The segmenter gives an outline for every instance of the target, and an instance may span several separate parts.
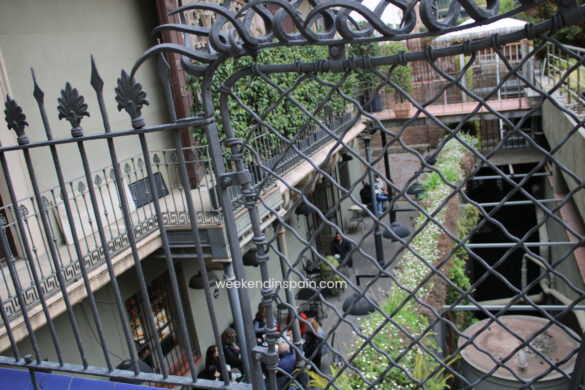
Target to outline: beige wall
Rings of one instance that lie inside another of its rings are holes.
[[[554,184],[555,188],[546,185],[546,198],[553,198],[557,195],[564,197],[566,193],[580,185],[585,176],[585,131],[582,127],[575,130],[576,123],[564,113],[552,105],[549,101],[545,101],[542,108],[542,127],[551,149],[555,149],[569,133],[573,132],[570,136],[554,154],[555,159],[569,170],[580,180],[579,184],[566,171],[562,171],[557,163],[553,161]],[[566,246],[550,247],[551,262],[560,262],[556,268],[572,285],[568,284],[561,277],[554,277],[552,286],[571,299],[577,299],[579,295],[575,288],[583,291],[585,287],[583,274],[584,260],[581,247],[569,253]],[[583,222],[585,214],[585,192],[581,189],[573,195],[574,207],[569,204],[563,206],[564,214],[559,211],[555,214],[573,229],[579,230],[578,224]],[[549,218],[547,228],[550,241],[570,241],[567,228]]]
[[[3,112],[5,105],[7,96],[12,96],[9,81],[6,72],[1,47],[0,48],[0,102]],[[5,154],[9,172],[22,172],[25,168],[25,164],[24,159],[21,153],[10,152]],[[22,194],[30,194],[32,191],[28,180],[21,174],[11,175],[11,180],[15,193],[17,197]],[[0,142],[3,146],[16,144],[16,134],[13,130],[9,130],[4,119],[0,123]],[[0,195],[3,201],[4,205],[11,203],[8,188],[3,173],[0,173]]]
[[[551,104],[547,99],[542,106],[542,127],[551,149],[555,149],[561,143],[568,133],[574,131],[569,139],[564,141],[563,146],[554,153],[554,157],[574,174],[581,181],[585,178],[585,129],[581,127],[575,131],[574,130],[576,123],[567,115]],[[581,189],[572,196],[574,200],[581,216],[585,216],[585,191]],[[577,183],[565,170],[563,177],[569,190],[575,189],[582,182]]]
[[[68,0],[47,2],[28,0],[18,1],[0,0],[0,48],[4,57],[5,75],[12,89],[12,95],[22,107],[29,124],[27,132],[32,142],[46,139],[36,103],[32,95],[33,87],[30,68],[34,68],[39,83],[45,94],[45,103],[55,138],[70,138],[70,124],[64,120],[58,120],[57,101],[61,90],[68,80],[85,98],[91,117],[84,117],[82,124],[85,134],[95,134],[104,132],[95,94],[90,85],[90,54],[94,55],[100,73],[105,82],[104,93],[112,129],[119,130],[131,128],[128,114],[118,112],[114,98],[114,91],[121,69],[130,69],[137,58],[149,47],[157,43],[150,30],[157,25],[154,3],[137,0],[110,1]],[[147,92],[150,105],[142,109],[147,125],[157,124],[166,120],[167,110],[159,80],[156,74],[154,61],[149,61],[137,74],[137,78]],[[56,181],[49,150],[44,148],[31,151],[41,189],[46,189],[55,185]],[[81,166],[76,145],[62,145],[59,150],[66,179],[71,179],[82,175]],[[111,165],[105,142],[90,142],[87,146],[92,171]],[[141,153],[137,137],[127,137],[116,140],[120,159]],[[149,135],[150,149],[162,149],[171,145],[168,135],[157,134]]]

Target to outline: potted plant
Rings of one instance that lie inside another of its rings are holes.
[[[376,86],[383,81],[372,71],[364,69],[356,69],[355,79],[357,83],[357,87],[356,98],[366,112],[377,112],[382,111],[383,107],[381,94],[376,92]],[[351,44],[349,48],[349,55],[356,57],[362,57],[368,55],[371,57],[381,56],[380,45],[378,42],[362,42]]]
[[[390,75],[390,81],[397,85],[403,92],[399,91],[390,84],[387,84],[385,91],[393,96],[393,103],[392,108],[397,118],[398,117],[406,117],[409,115],[412,105],[408,100],[404,93],[409,94],[413,92],[413,85],[410,62],[406,65],[399,65],[393,68],[391,67],[387,68],[387,72],[392,68],[392,72]],[[406,48],[400,42],[387,42],[380,46],[380,54],[386,56],[395,55],[402,51],[406,51]]]

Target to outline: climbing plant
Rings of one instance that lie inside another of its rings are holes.
[[[307,77],[297,72],[289,73],[280,72],[266,75],[274,85],[257,75],[246,76],[234,84],[232,91],[242,104],[233,99],[229,99],[229,112],[231,125],[237,137],[241,139],[248,139],[262,135],[264,144],[274,148],[278,143],[278,133],[290,140],[304,127],[318,127],[300,107],[304,107],[309,113],[326,122],[328,117],[343,115],[349,100],[343,98],[342,94],[350,94],[354,81],[353,74],[319,73]],[[222,128],[219,109],[220,86],[230,75],[255,63],[262,64],[285,64],[297,61],[310,62],[328,58],[328,48],[324,46],[301,46],[299,47],[277,47],[262,51],[256,58],[246,57],[226,60],[216,71],[211,93],[214,98],[215,115],[218,122],[221,139],[225,138]],[[201,77],[189,77],[185,87],[192,92],[194,103],[191,110],[196,113],[203,109],[200,92]],[[201,145],[207,144],[206,135],[197,128],[194,132],[195,141]],[[285,90],[292,89],[288,96],[283,97],[277,86]],[[256,119],[250,112],[256,113],[262,120]],[[323,107],[317,108],[325,99],[326,103]],[[326,99],[331,91],[330,99]]]

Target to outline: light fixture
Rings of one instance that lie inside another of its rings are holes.
[[[376,310],[373,304],[364,296],[355,301],[359,294],[355,293],[346,298],[341,309],[351,315],[358,316],[364,316],[370,314]]]
[[[127,370],[131,371],[135,370],[133,365],[132,360],[128,359],[123,361],[115,368],[122,370]],[[152,368],[145,362],[141,360],[137,360],[139,371],[143,373],[152,373],[154,372]]]
[[[199,290],[205,289],[205,286],[202,275],[200,270],[197,274],[192,277],[189,281],[189,288]],[[216,283],[218,280],[217,276],[213,273],[212,272],[208,272],[208,276],[209,286],[207,287],[212,287],[217,284]]]
[[[394,241],[398,241],[398,238],[404,238],[408,237],[411,233],[410,230],[403,225],[397,222],[393,222],[390,226],[390,229],[386,229],[383,233],[383,237]]]
[[[297,206],[295,210],[295,214],[300,215],[298,214],[307,216],[314,213],[315,212],[314,209],[304,202],[303,202]]]
[[[341,158],[342,162],[347,162],[353,160],[353,156],[352,156],[348,154],[341,154]]]
[[[420,183],[418,182],[416,182],[408,188],[407,193],[408,194],[417,196],[422,193],[425,192],[424,186]]]
[[[256,248],[252,248],[245,253],[242,258],[244,267],[245,266],[251,266],[258,267],[259,264],[257,258],[256,254],[257,250]]]
[[[132,360],[128,359],[123,361],[118,365],[117,364],[116,369],[130,371],[134,371],[134,366]],[[141,360],[137,360],[139,372],[144,373],[151,374],[149,373],[154,373],[153,369],[145,362]],[[141,384],[145,382],[144,380],[141,380],[129,378],[117,378],[109,380],[122,383],[135,384]]]

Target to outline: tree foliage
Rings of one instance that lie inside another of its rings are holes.
[[[370,57],[396,55],[402,51],[407,52],[407,50],[402,43],[389,41],[383,43],[373,42],[357,43],[350,45],[349,51],[349,55],[359,57],[369,55]],[[390,80],[396,84],[407,93],[411,93],[413,88],[410,63],[405,66],[399,65],[394,67],[386,66],[377,68],[386,77],[391,69]],[[366,91],[374,88],[383,81],[376,73],[371,70],[363,69],[358,69],[356,72],[356,80],[360,89]],[[387,92],[392,93],[396,92],[394,88],[388,84],[385,88]]]
[[[528,10],[517,15],[517,17],[528,22],[538,23],[545,20],[549,19],[553,16],[558,13],[558,7],[553,0],[546,0],[546,1]],[[553,37],[564,43],[575,46],[581,47],[585,47],[585,33],[584,31],[585,23],[579,23],[581,24],[565,27],[553,33]],[[506,0],[500,3],[500,12],[502,13],[511,10],[520,6],[518,0]],[[580,5],[585,4],[585,0],[579,0],[576,2]]]

